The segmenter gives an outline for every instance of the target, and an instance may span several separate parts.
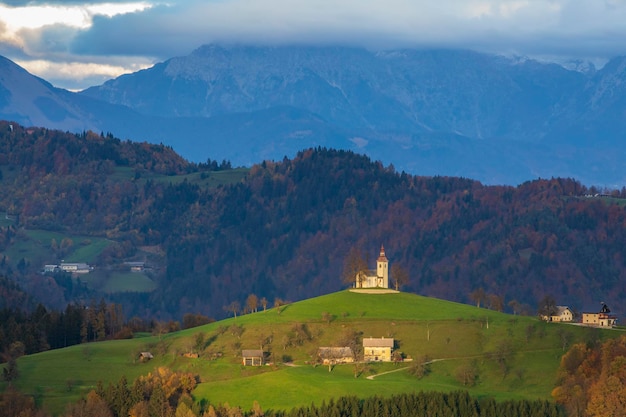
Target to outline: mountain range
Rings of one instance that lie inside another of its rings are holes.
[[[615,58],[602,67],[567,68],[556,64],[484,54],[465,50],[417,50],[373,51],[353,48],[288,46],[266,47],[205,45],[186,56],[173,58],[142,71],[119,77],[77,93],[55,88],[4,58],[0,60],[0,118],[24,124],[75,131],[88,130],[111,132],[119,137],[169,145],[186,158],[193,161],[229,159],[235,165],[249,166],[264,159],[277,160],[309,147],[323,146],[357,151],[412,174],[461,176],[476,179],[487,184],[516,184],[537,178],[571,177],[590,185],[617,187],[626,184],[623,163],[626,156],[626,57]]]

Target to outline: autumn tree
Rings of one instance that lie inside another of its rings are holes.
[[[35,413],[36,408],[34,398],[18,391],[12,386],[10,386],[0,393],[0,417],[7,417],[39,415]]]
[[[562,357],[558,373],[559,382],[556,388],[552,391],[552,395],[558,403],[565,407],[569,414],[573,416],[588,417],[621,416],[626,415],[626,361],[626,335],[616,339],[610,339],[601,344],[592,345],[584,343],[574,344]]]
[[[258,308],[258,304],[259,302],[258,297],[254,294],[249,294],[246,300],[246,307],[247,309],[250,313],[257,312]]]
[[[3,355],[4,359],[7,361],[7,365],[3,369],[3,379],[11,385],[14,380],[18,378],[19,374],[17,363],[17,359],[25,354],[25,345],[21,341],[17,341],[12,343],[7,350]]]
[[[276,297],[274,301],[274,308],[276,308],[278,314],[280,315],[281,311],[281,305],[282,307],[285,303],[286,302],[281,299],[282,298]]]
[[[87,394],[86,399],[82,399],[75,403],[68,405],[64,417],[81,417],[85,416],[96,417],[114,417],[113,413],[105,400],[93,390]]]

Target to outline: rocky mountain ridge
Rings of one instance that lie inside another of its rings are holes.
[[[71,130],[90,129],[113,132],[118,137],[168,144],[189,160],[228,159],[235,165],[250,165],[264,159],[279,160],[311,145],[358,151],[413,174],[463,176],[491,184],[516,184],[539,177],[573,177],[588,185],[620,187],[626,183],[622,167],[626,154],[626,58],[614,58],[600,70],[579,64],[573,67],[461,50],[404,50],[375,52],[357,48],[284,46],[266,47],[204,45],[188,55],[170,59],[151,68],[116,78],[77,94],[54,90],[70,103],[48,120],[25,117],[34,110],[18,108],[10,101],[21,95],[16,91],[0,110],[1,118]],[[40,99],[41,94],[28,100],[53,109],[54,103]]]

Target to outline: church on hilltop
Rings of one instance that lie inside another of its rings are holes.
[[[389,288],[389,262],[385,254],[384,246],[382,244],[377,261],[377,265],[375,270],[369,270],[361,271],[356,274],[355,283],[355,288]]]

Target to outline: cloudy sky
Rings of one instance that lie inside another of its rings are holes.
[[[615,55],[626,55],[626,0],[152,0],[138,1],[110,0],[105,2],[63,1],[13,1],[0,1],[0,54],[60,87],[71,89],[81,89],[127,72],[132,72],[175,56],[186,55],[202,44],[211,43],[348,45],[379,49],[414,47],[439,47],[468,48],[481,51],[559,61],[570,59],[590,60],[599,65]]]

